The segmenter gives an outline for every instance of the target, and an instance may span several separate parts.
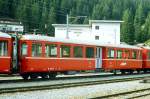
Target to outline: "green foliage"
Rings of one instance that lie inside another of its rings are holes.
[[[150,46],[150,39],[146,41],[145,40],[144,45],[149,46]]]
[[[142,26],[144,19],[143,12],[143,8],[141,3],[138,7],[138,9],[136,11],[134,22],[134,27],[135,31],[136,35],[135,33],[135,38],[137,42],[143,42],[143,38],[142,40],[143,37],[141,27],[142,29],[141,25]]]
[[[133,44],[134,40],[134,35],[133,22],[132,21],[133,19],[130,9],[128,9],[124,11],[123,15],[123,19],[121,19],[125,22],[122,23],[121,34],[121,40],[124,42],[128,43]]]
[[[87,18],[78,18],[70,19],[69,22],[73,24],[88,24],[88,20],[92,19],[93,20],[123,20],[124,22],[121,26],[121,41],[131,44],[135,43],[135,41],[140,43],[150,39],[150,8],[150,0],[0,0],[0,18],[12,18],[21,21],[25,27],[25,31],[29,32],[34,30],[32,29],[38,29],[40,33],[47,34],[53,36],[54,34],[54,29],[51,24],[57,23],[60,24],[65,24],[66,22],[66,15],[69,14],[69,16],[87,16]]]

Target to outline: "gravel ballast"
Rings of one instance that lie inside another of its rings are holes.
[[[6,94],[2,94],[0,95],[0,99],[71,99],[79,99],[92,98],[107,95],[118,93],[129,91],[137,90],[141,89],[150,88],[150,83],[139,83],[142,82],[138,80],[138,81],[121,82],[115,83],[103,84],[99,85],[95,85],[79,87],[68,88],[60,89],[46,90],[38,91],[26,92],[12,93]]]

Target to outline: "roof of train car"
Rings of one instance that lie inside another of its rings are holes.
[[[0,32],[0,37],[6,38],[10,38],[12,37],[8,34],[3,32]]]
[[[146,46],[142,47],[142,48],[150,50],[150,47],[149,46]]]
[[[102,42],[94,41],[85,41],[77,40],[73,39],[75,40],[68,39],[58,38],[46,36],[40,35],[29,34],[31,35],[23,35],[21,38],[21,40],[34,40],[43,41],[58,42],[68,43],[79,44],[92,45],[97,46],[110,47],[125,48],[138,49],[142,49],[140,47],[128,45],[121,44],[119,45],[105,44],[100,43]]]

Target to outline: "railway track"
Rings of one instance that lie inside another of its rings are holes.
[[[110,77],[123,76],[121,77],[127,76],[142,75],[146,75],[150,76],[150,74],[149,73],[145,74],[135,74],[137,73],[130,75],[126,74],[122,75],[124,74],[117,74],[115,75],[111,73],[107,73],[109,74],[100,74],[92,75],[88,75],[84,76],[86,75],[82,75],[74,76],[75,75],[69,76],[64,76],[66,77],[63,76],[59,77],[61,76],[54,78],[56,79],[41,79],[43,78],[38,79],[34,79],[26,80],[22,79],[20,76],[16,76],[16,77],[20,77],[19,79],[17,78],[16,80],[15,78],[10,80],[10,79],[1,80],[0,78],[0,84],[7,83],[16,83],[31,82],[37,82],[38,81],[39,82],[44,81],[59,80],[63,80],[74,79],[78,79],[93,78],[99,78]],[[10,77],[14,77],[14,75],[12,76],[7,76]],[[5,77],[5,76],[6,75],[2,76]],[[1,75],[0,77],[2,77]]]
[[[93,98],[94,99],[115,99],[113,98],[118,99],[135,99],[144,97],[149,96],[150,96],[150,88],[144,88],[146,89],[141,89],[137,90],[124,92],[120,93],[112,94],[106,96],[102,96]]]
[[[23,92],[31,91],[44,90],[58,89],[65,88],[73,87],[84,86],[92,85],[103,84],[111,83],[122,82],[133,81],[138,80],[142,80],[150,77],[150,76],[145,76],[147,77],[143,76],[138,76],[140,77],[132,77],[120,78],[108,79],[102,80],[98,79],[100,80],[96,80],[92,81],[94,80],[89,81],[77,82],[70,82],[64,83],[54,84],[42,85],[26,86],[13,87],[5,88],[0,88],[0,94],[7,93]],[[105,98],[105,97],[106,96],[102,97]],[[112,97],[114,96],[109,96]]]
[[[78,79],[91,78],[101,78],[115,76],[113,74],[109,73],[107,74],[100,74],[92,75],[88,75],[84,76],[86,75],[71,76],[64,76],[66,77],[62,76],[57,77],[54,79],[41,79],[43,78],[35,79],[25,80],[21,78],[17,79],[13,79],[9,80],[9,79],[4,80],[0,80],[0,84],[7,83],[16,83],[29,82],[35,82],[39,81],[37,82],[45,81],[58,80],[63,80],[74,79]]]

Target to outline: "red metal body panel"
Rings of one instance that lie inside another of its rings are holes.
[[[40,41],[26,40],[20,40],[20,47],[22,43],[26,43],[28,46],[28,50],[26,51],[29,53],[25,56],[21,56],[20,54],[20,73],[35,72],[43,72],[60,71],[70,71],[91,70],[95,70],[95,64],[96,58],[95,60],[96,50],[96,46],[83,45],[79,44],[73,44],[57,42]],[[111,58],[107,58],[107,51],[109,47],[102,47],[102,68],[105,70],[112,70],[131,69],[133,70],[138,69],[142,69],[142,59],[140,59],[140,55],[138,53],[142,51],[140,49],[120,48],[111,47],[114,49],[114,58],[110,59]],[[57,44],[57,57],[46,57],[45,50],[45,45],[47,44]],[[32,43],[38,43],[42,44],[42,55],[39,57],[32,57]],[[70,51],[70,57],[60,57],[60,49],[61,45],[65,45],[70,46],[71,50]],[[77,58],[73,57],[73,47],[75,46],[82,46],[83,48],[83,57],[79,58]],[[94,49],[94,58],[86,58],[86,54],[85,53],[86,47],[93,47]],[[122,50],[122,57],[121,59],[117,59],[117,50]],[[132,59],[131,54],[132,56],[132,51],[136,51],[137,55],[136,59]],[[124,52],[127,50],[129,51],[129,55]],[[128,55],[129,57],[129,58],[127,57]]]
[[[119,70],[122,69],[138,69],[142,68],[142,61],[140,60],[131,60],[133,59],[129,60],[124,60],[126,59],[118,60],[114,60],[116,59],[112,60],[104,60],[102,61],[106,64],[104,64],[104,69],[108,70],[112,70],[119,69]]]
[[[0,68],[0,73],[10,73],[11,71],[11,58],[9,57],[0,57],[0,65],[1,63]]]
[[[143,64],[143,69],[150,69],[150,59],[148,59],[148,54],[150,51],[150,49],[143,48],[142,50],[142,54]]]
[[[78,59],[74,59],[64,58],[65,59],[57,58],[59,59],[53,58],[42,58],[26,57],[26,58],[22,60],[21,71],[21,73],[30,72],[43,72],[58,71],[65,71],[78,70],[76,71],[85,70],[94,70],[95,66],[95,59],[80,59],[82,60]]]
[[[12,61],[12,56],[11,58],[12,50],[12,39],[10,38],[4,38],[0,37],[0,41],[7,41],[8,43],[8,55],[6,56],[0,56],[0,73],[11,73],[11,69],[12,63],[11,65]]]
[[[103,64],[103,68],[107,71],[108,70],[114,70],[129,69],[134,69],[132,70],[137,69],[141,69],[142,67],[142,60],[141,58],[140,60],[138,55],[137,59],[126,59],[125,57],[125,53],[124,52],[122,53],[123,55],[121,56],[124,56],[120,59],[116,59],[116,49],[117,51],[118,49],[118,48],[113,48],[115,51],[115,56],[114,54],[115,57],[112,59],[107,58],[107,54],[105,54],[104,58],[102,60]],[[125,51],[123,50],[129,50],[130,54],[132,50],[130,49],[122,49],[124,48],[120,49],[120,47],[119,50]],[[104,53],[107,53],[107,49],[110,47],[106,48],[108,47],[104,48],[103,47]],[[139,51],[141,50],[137,50],[135,51]]]
[[[20,41],[20,45],[24,42],[28,45],[28,55],[24,57],[23,58],[20,54],[20,73],[35,72],[42,72],[59,71],[71,71],[76,70],[74,71],[87,70],[94,70],[95,68],[95,58],[85,58],[85,47],[92,47],[94,46],[89,46],[73,44],[66,44],[58,42],[53,42],[38,41]],[[70,51],[70,57],[65,58],[61,57],[60,56],[60,50],[59,50],[61,45],[67,45],[71,47],[72,48],[74,46],[83,46],[83,57],[81,58],[74,58],[73,55],[73,50]],[[57,44],[58,47],[57,48],[58,53],[57,57],[46,57],[45,54],[45,44]],[[32,42],[37,42],[42,44],[42,56],[40,57],[31,57]],[[96,47],[94,47],[95,52],[96,50]],[[95,54],[97,53],[93,53]]]

